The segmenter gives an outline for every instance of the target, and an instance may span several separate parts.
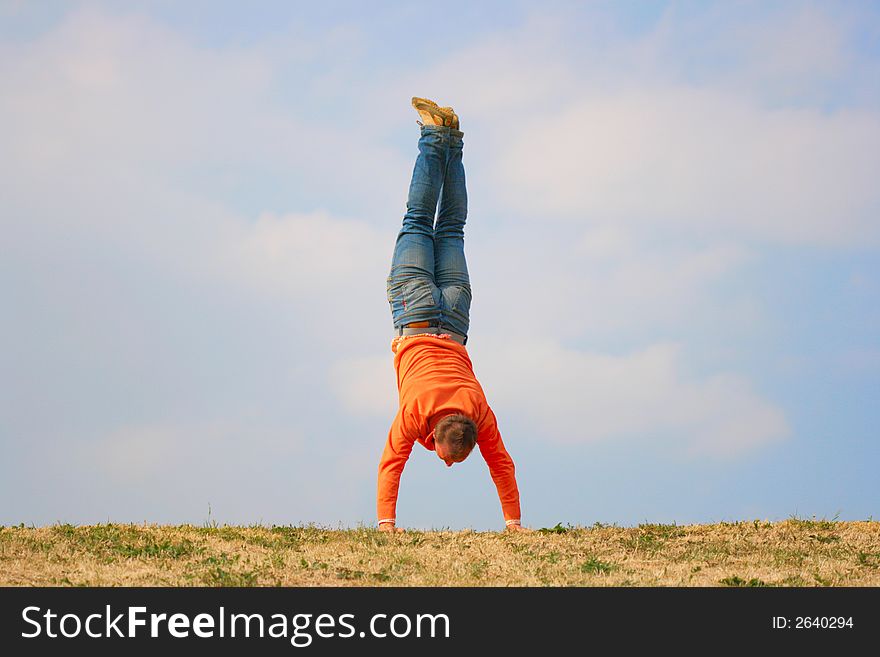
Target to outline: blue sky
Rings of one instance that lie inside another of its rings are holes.
[[[526,525],[675,522],[802,517],[877,518],[880,378],[880,11],[873,3],[448,3],[437,12],[412,3],[348,3],[0,2],[0,221],[4,235],[0,285],[4,296],[0,431],[0,523],[193,522],[256,523],[350,525],[374,522],[376,467],[396,406],[386,277],[419,136],[409,98],[420,94],[457,107],[463,124],[470,207],[466,247],[474,294],[468,350],[516,464]],[[484,463],[476,457],[450,469],[418,447],[403,474],[397,517],[405,527],[496,529],[502,525],[500,507]]]

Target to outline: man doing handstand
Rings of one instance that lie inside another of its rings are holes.
[[[440,107],[431,100],[414,97],[411,102],[420,115],[421,133],[403,223],[396,240],[386,288],[396,334],[391,344],[399,394],[399,406],[379,463],[377,505],[379,528],[383,531],[404,531],[396,526],[396,508],[400,477],[416,441],[451,466],[466,459],[475,445],[480,449],[498,493],[508,531],[522,531],[519,496],[514,464],[501,439],[496,419],[477,380],[466,348],[472,295],[464,251],[464,227],[467,215],[467,194],[462,160],[463,138],[457,114],[449,107]]]

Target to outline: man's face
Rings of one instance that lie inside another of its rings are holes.
[[[435,450],[438,457],[446,463],[449,468],[455,463],[459,463],[465,460],[469,455],[471,450],[454,459],[449,456],[446,449],[446,446],[441,444],[435,444]]]

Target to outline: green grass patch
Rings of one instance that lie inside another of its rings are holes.
[[[839,541],[841,539],[835,535],[826,535],[810,534],[809,538],[813,539],[821,543],[830,543]]]
[[[874,553],[859,551],[857,554],[858,565],[870,568],[876,568],[880,567],[880,552]]]
[[[338,568],[335,575],[337,579],[350,580],[360,580],[366,578],[366,572],[359,570],[354,570],[346,568]]]
[[[585,561],[581,563],[580,568],[581,572],[592,574],[606,574],[610,573],[618,568],[618,566],[614,564],[602,561],[594,557],[590,557]]]
[[[829,587],[833,585],[833,581],[831,578],[827,578],[819,575],[819,573],[814,573],[813,576],[816,583],[821,586],[825,587]]]
[[[803,529],[829,531],[837,529],[838,523],[838,515],[835,515],[832,520],[822,519],[817,520],[814,515],[812,519],[802,519],[792,515],[788,521],[792,524]]]
[[[660,524],[644,523],[638,525],[638,529],[641,534],[665,540],[676,538],[687,535],[683,528],[675,524]]]
[[[753,578],[746,580],[737,575],[733,575],[722,579],[718,582],[726,586],[735,587],[765,587],[774,586],[773,584],[769,584],[757,578]]]
[[[188,538],[174,539],[158,537],[154,531],[134,525],[107,524],[77,527],[69,524],[55,525],[52,529],[54,534],[72,549],[91,554],[106,561],[115,557],[127,559],[136,558],[157,559],[176,559],[200,553],[205,549]]]
[[[252,586],[257,583],[257,573],[252,570],[244,570],[237,567],[240,560],[240,555],[234,554],[222,553],[208,557],[200,562],[199,577],[203,583],[210,586],[239,587]]]

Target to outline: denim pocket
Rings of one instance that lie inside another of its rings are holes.
[[[465,317],[469,316],[472,298],[472,293],[469,285],[456,285],[452,286],[453,292],[450,296],[449,310],[453,311]]]
[[[419,278],[410,280],[403,284],[401,287],[402,298],[405,310],[409,311],[420,310],[427,310],[435,308],[439,300],[439,290],[428,280]]]

